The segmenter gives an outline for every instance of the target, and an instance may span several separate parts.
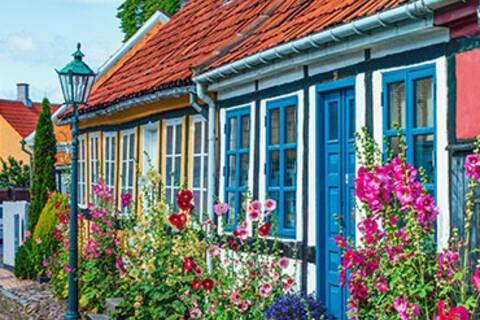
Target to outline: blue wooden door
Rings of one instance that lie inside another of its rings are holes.
[[[318,215],[320,223],[318,241],[319,248],[318,285],[319,294],[331,314],[339,320],[347,319],[346,313],[347,307],[347,289],[340,286],[340,274],[339,269],[342,253],[335,243],[335,236],[339,235],[342,228],[347,236],[353,236],[355,228],[354,213],[354,199],[355,154],[354,147],[355,119],[355,111],[354,88],[349,88],[319,93],[319,121],[317,137],[318,141],[318,173],[317,182],[320,190],[319,197]]]

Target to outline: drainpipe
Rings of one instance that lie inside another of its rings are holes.
[[[213,204],[214,206],[215,177],[216,179],[215,170],[215,113],[216,105],[214,100],[206,93],[205,88],[201,83],[197,83],[197,96],[208,105],[208,110],[208,167],[207,172],[208,176],[207,185],[208,216],[211,221],[214,221]],[[207,251],[207,265],[209,269],[210,273],[212,269],[212,261],[210,256]]]
[[[27,144],[24,139],[20,141],[21,146],[21,150],[29,156],[29,185],[30,188],[32,184],[32,162],[33,156],[32,152],[27,149],[26,146]]]

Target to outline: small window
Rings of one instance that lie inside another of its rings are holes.
[[[78,141],[78,165],[77,163],[78,171],[78,202],[80,206],[86,206],[86,141],[84,136],[79,136]]]
[[[192,129],[193,148],[192,161],[192,171],[191,175],[192,179],[192,190],[194,197],[196,209],[202,219],[204,215],[203,214],[207,212],[208,201],[207,196],[207,182],[208,174],[207,176],[208,160],[208,125],[205,119],[200,116],[196,116],[193,118]]]
[[[92,134],[89,139],[90,155],[90,192],[92,195],[93,203],[97,203],[97,198],[92,192],[94,184],[95,185],[98,183],[99,177],[99,134]]]
[[[117,134],[114,132],[105,133],[105,148],[104,152],[105,156],[105,182],[107,187],[113,191],[115,188],[116,166],[116,162],[117,142],[116,144]]]
[[[128,130],[123,132],[122,133],[122,153],[121,190],[121,194],[131,194],[133,197],[134,187],[135,154],[135,141],[134,143],[135,135],[134,130]],[[122,208],[122,212],[126,212],[126,208]]]
[[[277,201],[277,205],[276,216],[278,220],[279,228],[279,235],[286,238],[294,238],[296,233],[296,218],[297,210],[296,206],[297,166],[297,108],[298,104],[296,96],[269,102],[267,105],[267,133],[268,131],[266,150],[266,165],[267,169],[266,174],[266,189],[267,197]],[[338,139],[338,126],[330,126],[329,139]],[[338,105],[329,104],[329,114],[334,114],[338,113]]]
[[[244,107],[237,109],[228,111],[226,115],[226,138],[227,142],[225,154],[225,200],[228,204],[230,209],[226,216],[226,226],[228,232],[236,228],[243,202],[246,197],[248,189],[248,182],[250,162],[249,156],[250,150],[250,107]]]
[[[434,94],[435,82],[435,67],[431,65],[392,72],[384,75],[384,90],[386,91],[384,105],[386,105],[384,119],[386,120],[385,133],[388,139],[390,145],[390,149],[395,154],[400,153],[398,133],[393,126],[393,123],[398,123],[402,129],[405,136],[407,149],[406,154],[408,162],[418,168],[423,167],[425,171],[427,183],[426,187],[433,195],[435,190],[435,98]]]
[[[176,208],[176,195],[180,189],[181,177],[182,151],[181,153],[182,141],[182,118],[179,119],[171,119],[166,122],[166,142],[165,165],[165,175],[164,179],[165,193],[165,198],[166,202]]]

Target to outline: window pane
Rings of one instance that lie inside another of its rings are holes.
[[[166,146],[166,154],[172,154],[173,134],[173,126],[167,126]]]
[[[133,180],[134,166],[134,162],[132,161],[129,162],[128,182],[128,186],[129,188],[133,187]]]
[[[134,136],[132,133],[129,137],[129,146],[130,144],[129,151],[129,157],[130,159],[134,159],[135,152],[134,143]]]
[[[274,109],[270,110],[270,145],[276,145],[280,144],[280,109]]]
[[[329,134],[328,136],[330,141],[333,140],[338,140],[339,137],[338,132],[338,103],[337,101],[333,101],[328,104],[328,125],[329,131],[328,129]]]
[[[249,162],[249,155],[247,154],[242,154],[240,159],[241,163],[240,180],[240,186],[246,186],[248,182]]]
[[[203,125],[204,129],[204,152],[207,153],[208,153],[208,124],[207,122],[203,122],[204,126]]]
[[[122,160],[123,160],[127,159],[128,143],[127,138],[129,136],[123,136],[122,151]]]
[[[289,229],[294,229],[296,224],[296,199],[295,192],[286,192],[285,195],[285,205],[284,228]]]
[[[176,131],[175,148],[175,152],[176,154],[180,154],[181,153],[182,137],[182,127],[181,125],[177,125],[176,127]]]
[[[208,210],[208,200],[207,191],[203,191],[203,196],[202,213],[209,211]],[[204,215],[204,219],[202,220],[206,220],[208,217],[208,215]]]
[[[166,181],[166,185],[170,186],[172,183],[172,178],[171,178],[173,167],[173,162],[172,158],[167,158],[166,161],[165,177]]]
[[[294,186],[296,181],[296,151],[293,149],[288,149],[290,150],[286,150],[285,157],[285,186]]]
[[[201,175],[201,158],[197,156],[193,158],[193,179],[192,184],[193,188],[198,188],[200,187]]]
[[[393,128],[393,124],[396,123],[404,129],[406,120],[405,101],[405,82],[398,82],[394,83],[388,85],[389,97],[389,129]]]
[[[280,184],[280,152],[278,151],[270,151],[270,160],[269,165],[270,163],[269,174],[269,185],[272,186],[279,186]]]
[[[423,167],[425,171],[428,184],[434,182],[434,156],[433,152],[434,148],[434,140],[433,135],[425,135],[421,136],[415,136],[415,166],[418,168]]]
[[[241,144],[241,148],[248,148],[249,144],[250,134],[250,127],[249,116],[245,115],[246,116],[242,116],[241,120],[242,126],[241,130],[242,130]]]
[[[201,203],[200,198],[201,200],[201,192],[197,190],[196,190],[194,191],[193,192],[194,200],[194,204],[197,209],[197,210],[201,212],[200,203]]]
[[[415,108],[416,122],[416,127],[433,127],[433,97],[432,90],[433,92],[432,78],[428,78],[424,79],[415,81],[415,98],[416,104]]]
[[[200,122],[196,122],[194,125],[194,138],[193,136],[194,142],[194,153],[198,153],[197,154],[202,152],[201,148],[202,138],[202,129],[201,131],[202,123]]]
[[[235,150],[236,148],[237,130],[236,126],[237,122],[237,118],[230,118],[230,135],[229,150]]]
[[[227,203],[229,207],[229,210],[227,214],[226,215],[226,224],[230,226],[234,224],[235,210],[235,193],[233,192],[229,192],[227,195]]]
[[[175,179],[174,183],[177,184],[181,183],[180,182],[181,164],[181,157],[175,157],[174,175]]]
[[[208,157],[206,156],[204,156],[203,169],[203,188],[205,188],[207,187],[208,175]]]
[[[295,106],[290,106],[285,109],[285,113],[286,137],[286,143],[295,143],[296,141],[296,110]]]
[[[235,186],[236,186],[236,175],[235,177],[236,171],[236,157],[235,155],[231,155],[230,157],[229,155],[229,163],[228,182],[228,186],[232,187]]]
[[[393,152],[393,155],[397,156],[400,155],[401,149],[400,151],[400,147],[401,137],[397,136],[394,136],[389,138],[389,151]]]

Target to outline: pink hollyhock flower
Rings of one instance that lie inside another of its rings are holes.
[[[39,245],[42,243],[42,239],[41,238],[37,238],[35,241],[36,244]]]
[[[467,156],[466,161],[464,166],[466,173],[466,175],[470,178],[480,181],[480,156],[478,155],[472,154]]]
[[[461,306],[452,308],[446,315],[446,308],[445,304],[443,300],[439,300],[437,307],[437,312],[438,314],[436,320],[470,320],[470,317],[468,311],[465,307]]]
[[[233,232],[233,235],[243,241],[245,241],[246,240],[248,236],[248,232],[247,230],[242,228],[239,228]]]
[[[269,284],[268,282],[263,284],[262,285],[260,289],[260,296],[264,298],[265,298],[269,297],[272,293],[273,291],[273,287],[270,282]]]
[[[42,267],[45,268],[49,265],[48,264],[47,261],[43,260],[41,264]]]
[[[347,244],[346,241],[346,240],[343,236],[339,235],[337,235],[336,237],[335,235],[335,240],[337,247],[339,247],[341,249],[345,249]]]
[[[197,306],[196,308],[192,309],[189,314],[192,319],[200,319],[202,316],[202,312]]]
[[[67,273],[70,273],[72,270],[71,266],[68,264],[64,267],[64,271]]]
[[[380,276],[382,277],[376,279],[375,281],[375,285],[378,291],[383,293],[388,291],[389,289],[388,285],[384,276]]]
[[[287,257],[283,257],[279,259],[278,266],[282,269],[287,269],[289,265],[289,259]]]
[[[479,294],[480,292],[480,269],[477,269],[472,279],[472,282],[476,288]]]
[[[247,311],[249,307],[249,305],[247,301],[242,301],[242,302],[238,304],[238,308],[241,313],[243,313]]]
[[[45,275],[49,278],[52,276],[52,271],[48,270],[50,271],[46,271]]]
[[[284,291],[288,291],[289,290],[293,287],[295,283],[293,279],[293,278],[290,277],[286,279],[283,284],[284,290]]]
[[[250,202],[247,209],[249,209],[246,211],[261,211],[262,209],[262,203],[260,201],[256,200]]]
[[[115,264],[117,268],[118,269],[123,273],[125,273],[127,271],[124,264],[122,259],[120,257],[116,259],[116,263]]]
[[[105,250],[105,254],[111,256],[113,254],[113,250],[109,248]]]
[[[410,320],[410,315],[413,314],[417,318],[420,314],[420,310],[418,305],[416,304],[410,304],[407,299],[399,297],[396,297],[394,301],[394,306],[395,310],[399,313],[400,317],[401,320]]]
[[[217,245],[213,244],[211,245],[210,246],[210,254],[215,257],[220,255],[220,247]]]
[[[266,222],[260,226],[258,230],[259,236],[263,238],[267,237],[270,233],[271,226],[270,222]]]
[[[227,204],[225,203],[218,203],[213,206],[214,213],[218,216],[222,216],[228,212],[229,208]]]
[[[121,196],[121,204],[123,208],[127,208],[130,207],[132,200],[132,195],[129,193],[122,193]]]
[[[258,221],[259,220],[261,216],[261,212],[258,210],[252,210],[248,212],[249,219],[254,222]]]
[[[274,211],[276,209],[276,205],[277,205],[276,201],[272,199],[268,199],[264,202],[264,206],[267,211],[270,212]]]
[[[30,238],[31,237],[31,233],[28,229],[25,233],[25,238],[26,240]]]

